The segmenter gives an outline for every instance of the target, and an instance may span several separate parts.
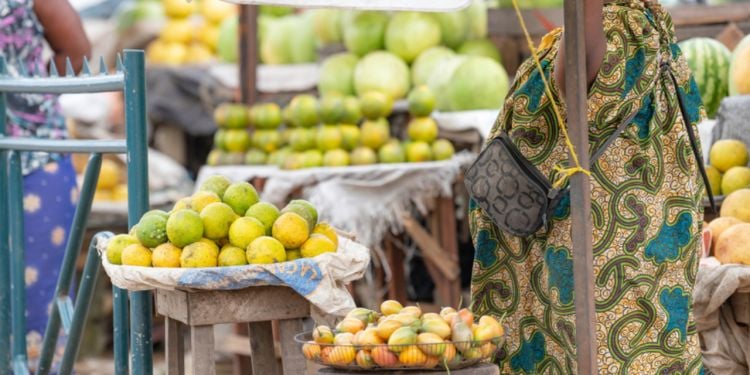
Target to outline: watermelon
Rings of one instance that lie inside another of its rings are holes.
[[[716,40],[709,38],[694,38],[681,42],[679,45],[685,56],[699,89],[704,106],[709,117],[713,117],[718,109],[722,99],[728,95],[728,82],[729,68],[731,57],[731,53],[726,46]]]
[[[729,91],[730,95],[750,95],[750,36],[746,36],[735,48],[730,65],[729,74]]]

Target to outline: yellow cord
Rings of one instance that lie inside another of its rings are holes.
[[[520,9],[516,0],[512,0],[513,5],[522,30],[523,31],[534,62],[540,74],[545,89],[545,93],[548,97],[552,106],[560,129],[564,137],[566,145],[569,151],[574,164],[574,167],[565,168],[555,165],[555,169],[560,175],[557,180],[553,183],[553,187],[560,188],[563,186],[567,179],[577,173],[582,173],[590,177],[591,172],[583,168],[580,164],[575,148],[568,135],[567,130],[557,105],[553,97],[550,85],[544,73],[537,53],[537,49],[534,44],[526,25]]]

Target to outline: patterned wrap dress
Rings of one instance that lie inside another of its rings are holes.
[[[36,369],[41,350],[42,339],[45,333],[58,276],[78,197],[78,190],[75,171],[69,156],[39,152],[22,152],[21,157],[24,189],[23,204],[24,208],[26,308],[27,351],[31,370]],[[33,72],[46,73],[46,68],[42,53],[44,45],[44,29],[34,13],[34,0],[9,0],[0,2],[0,53],[6,59],[8,75],[17,76]],[[55,139],[65,139],[67,135],[64,119],[60,112],[57,96],[45,94],[11,94],[7,96],[6,124],[5,135],[12,137]],[[56,373],[66,340],[63,336],[58,341],[52,373]]]
[[[676,42],[671,18],[659,5],[632,0],[605,4],[603,21],[607,44],[605,59],[590,89],[587,115],[591,150],[596,150],[622,121],[632,118],[625,130],[591,168],[591,190],[598,367],[601,374],[694,374],[703,372],[698,339],[691,311],[691,296],[698,265],[697,253],[702,223],[702,199],[704,188],[685,125],[694,127],[705,115],[697,87]],[[507,342],[496,358],[503,374],[576,374],[573,257],[569,195],[556,209],[548,227],[525,239],[503,233],[475,203],[470,201],[470,226],[475,247],[472,281],[472,301],[476,314],[505,315]],[[489,139],[494,138],[506,125],[513,142],[530,161],[553,182],[556,178],[555,166],[567,166],[568,153],[538,71],[530,60],[521,66]],[[561,36],[559,29],[543,38],[539,51],[543,72],[551,81],[554,100],[563,103],[552,72]],[[678,91],[687,109],[687,125],[678,104]],[[677,88],[668,72],[676,78]],[[564,102],[560,107],[565,118]]]

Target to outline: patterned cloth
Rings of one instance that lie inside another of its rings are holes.
[[[43,29],[33,10],[34,0],[0,0],[0,54],[5,58],[7,65],[7,73],[12,76],[36,74],[46,75],[46,68],[42,54],[44,42]],[[7,123],[6,134],[12,137],[31,137],[49,139],[62,139],[67,137],[66,127],[58,105],[57,96],[48,94],[9,94],[7,101]],[[50,161],[58,159],[59,155],[37,152],[26,152],[21,154],[23,173],[25,175],[38,168],[42,167]]]
[[[24,198],[23,196],[26,253],[25,258],[27,344],[30,366],[34,369],[41,353],[42,339],[44,335],[64,253],[78,198],[78,191],[75,171],[69,156],[47,165],[42,169],[36,170],[24,178]],[[66,339],[62,338],[58,340],[57,355],[61,357]]]
[[[591,187],[598,366],[602,374],[694,374],[703,372],[696,330],[691,311],[691,296],[698,265],[697,251],[702,223],[701,197],[704,191],[676,94],[678,90],[685,100],[691,127],[705,116],[697,88],[675,40],[671,18],[659,5],[637,1],[614,1],[604,7],[604,25],[608,51],[588,98],[588,119],[591,150],[598,148],[623,120],[635,115],[630,125],[593,166]],[[470,206],[471,231],[476,250],[472,279],[473,306],[477,314],[505,315],[508,340],[497,360],[502,373],[527,374],[576,374],[574,289],[569,196],[556,209],[550,226],[525,239],[502,233],[473,201]],[[523,154],[552,181],[556,180],[554,165],[567,166],[568,153],[538,72],[528,61],[520,69],[489,140],[508,124],[510,135]],[[544,73],[555,86],[553,68],[561,34],[559,29],[543,39],[539,52]],[[561,101],[559,87],[553,87],[554,100]],[[669,77],[669,70],[676,76],[678,88]]]

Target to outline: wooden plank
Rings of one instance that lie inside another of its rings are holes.
[[[249,323],[249,338],[252,354],[251,361],[253,374],[272,375],[279,374],[279,368],[276,361],[274,349],[274,343],[271,324],[270,320],[259,322]]]
[[[500,36],[524,36],[514,10],[510,8],[502,8],[498,9],[488,9],[488,34]],[[563,9],[543,9],[539,10],[527,10],[521,11],[526,21],[529,33],[533,36],[539,36],[547,34],[549,30],[545,26],[537,17],[537,14],[557,26],[562,26],[563,22]]]
[[[239,49],[240,90],[242,102],[251,106],[257,100],[257,65],[259,60],[257,44],[257,25],[258,7],[254,5],[245,5],[240,6],[239,25],[239,38],[240,44]]]
[[[236,334],[231,334],[222,336],[216,345],[216,351],[227,354],[233,354],[246,359],[249,367],[250,365],[249,357],[251,356],[251,349],[247,335],[241,335],[234,333]],[[243,368],[238,374],[246,374]],[[247,326],[247,324],[243,324],[243,326]]]
[[[407,214],[403,214],[402,219],[405,232],[416,242],[422,253],[424,259],[434,264],[447,279],[452,280],[457,280],[460,272],[458,265],[445,258],[445,251],[437,240],[432,236],[415,220]]]
[[[283,372],[286,375],[303,374],[305,371],[306,360],[300,348],[294,339],[294,336],[303,331],[303,319],[288,319],[279,321],[280,346]]]
[[[450,280],[447,286],[449,293],[449,300],[446,302],[448,306],[457,306],[460,299],[461,289],[460,267],[459,260],[457,234],[457,222],[453,197],[437,197],[436,211],[438,215],[440,232],[436,233],[439,237],[446,259],[454,265],[453,269],[457,271],[455,278]]]
[[[235,334],[230,337],[222,338],[216,350],[225,350],[226,352],[230,352],[229,345],[233,348],[241,348],[242,352],[231,352],[234,354],[233,361],[233,375],[252,375],[252,372],[250,358],[250,349],[248,339],[248,328],[247,324],[234,324],[233,330]],[[241,343],[233,343],[234,338],[235,339],[241,340]],[[227,343],[227,346],[222,345]]]
[[[191,330],[190,334],[191,340],[191,356],[192,360],[191,366],[193,374],[215,375],[214,334],[213,325],[200,325],[198,326],[190,326]]]
[[[166,353],[167,375],[181,375],[185,373],[184,362],[184,348],[183,325],[175,319],[165,318],[166,338],[166,346],[165,351]]]
[[[717,40],[726,46],[731,50],[733,50],[745,36],[745,34],[736,24],[732,22],[723,29],[722,32],[717,35],[715,39]]]
[[[571,229],[574,276],[576,323],[576,341],[578,374],[597,374],[597,350],[596,321],[594,301],[594,292],[591,209],[591,193],[589,177],[581,173],[571,176]],[[586,56],[584,20],[584,2],[576,0],[565,0],[565,95],[567,106],[567,128],[582,168],[589,170],[588,143]]]
[[[384,241],[385,253],[391,272],[391,278],[388,283],[388,298],[404,303],[407,299],[404,265],[404,254],[400,249],[396,249],[393,243],[391,235],[389,233]]]
[[[676,30],[676,38],[680,41],[696,37],[714,37],[718,35],[726,28],[726,24],[715,24],[711,25],[699,25],[687,27],[678,27]],[[736,26],[744,33],[746,34],[750,33],[750,21],[746,21],[744,22],[735,22]]]
[[[263,286],[237,290],[215,291],[199,291],[193,292],[157,290],[157,311],[161,314],[178,320],[189,325],[220,324],[227,323],[240,323],[280,319],[300,318],[309,316],[309,303],[290,288],[274,286]],[[190,312],[186,318],[186,312]]]

